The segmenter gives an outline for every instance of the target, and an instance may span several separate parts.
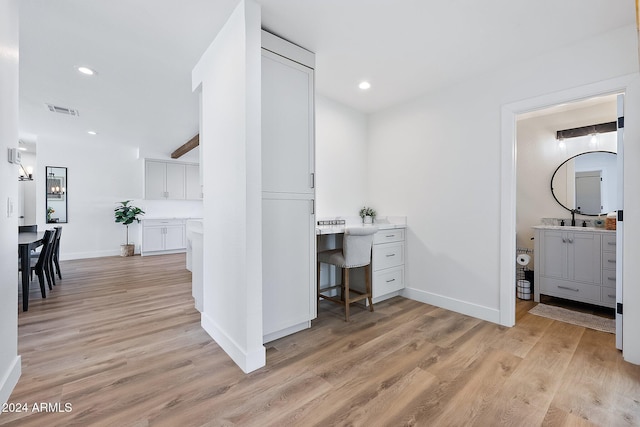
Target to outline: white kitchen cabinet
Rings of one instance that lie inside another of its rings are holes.
[[[199,181],[199,165],[195,164],[178,162],[170,162],[159,160],[145,159],[145,199],[183,200],[188,199],[202,199],[201,195]]]
[[[143,233],[141,255],[145,256],[164,253],[186,252],[186,228],[184,219],[152,219],[143,221],[142,231]]]
[[[549,229],[542,227],[535,227],[534,299],[539,302],[541,294],[547,295],[599,305],[611,307],[615,307],[615,234],[608,234],[604,231],[593,229],[583,230],[572,228],[562,229],[555,227]],[[613,251],[607,249],[613,241]]]
[[[186,189],[186,178],[185,173],[186,169],[184,164],[174,163],[166,163],[166,179],[165,184],[167,199],[180,200],[185,199]]]
[[[185,164],[186,192],[186,200],[195,200],[202,199],[202,193],[200,185],[200,171],[199,165],[195,164]]]
[[[315,275],[315,244],[314,132],[314,82],[313,61],[305,62],[304,58],[313,59],[313,54],[263,31],[262,75],[262,193],[263,341],[267,342],[309,327],[316,316]]]

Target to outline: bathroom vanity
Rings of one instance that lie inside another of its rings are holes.
[[[541,294],[613,308],[616,303],[616,231],[586,227],[560,226],[533,226],[535,234],[534,265],[534,300],[539,303]]]

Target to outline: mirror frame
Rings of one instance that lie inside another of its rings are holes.
[[[68,223],[68,171],[67,167],[51,166],[46,166],[45,169],[45,222],[48,224],[56,224],[60,223],[63,224]],[[49,174],[52,169],[64,169],[64,185],[62,186],[63,192],[60,196],[60,198],[64,197],[64,201],[65,215],[64,221],[55,221],[49,220],[47,212],[49,209],[49,202],[50,198],[49,187]]]
[[[559,201],[554,192],[553,182],[556,174],[560,169],[564,165],[571,160],[575,159],[575,158],[586,154],[595,153],[606,153],[613,154],[617,156],[617,153],[615,152],[604,150],[595,150],[591,151],[588,151],[581,153],[575,155],[567,159],[558,166],[555,170],[551,178],[550,185],[550,189],[553,197],[556,202],[565,209],[570,212],[574,210],[567,207]],[[591,214],[579,212],[576,211],[577,214],[587,216],[592,216],[596,217],[597,216],[602,215],[602,213],[598,214]]]

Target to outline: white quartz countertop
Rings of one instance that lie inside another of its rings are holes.
[[[576,226],[569,226],[547,225],[539,225],[531,227],[534,229],[560,230],[575,231],[592,232],[611,233],[615,233],[617,230],[607,230],[603,228],[588,227]]]
[[[406,228],[406,217],[387,217],[376,219],[373,224],[362,224],[361,219],[353,220],[347,219],[346,224],[334,225],[316,225],[316,235],[335,234],[344,233],[346,228],[358,226],[371,227],[376,227],[380,230],[399,229]]]

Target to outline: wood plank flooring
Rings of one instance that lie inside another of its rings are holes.
[[[640,425],[640,367],[623,362],[612,335],[527,314],[535,302],[518,302],[516,327],[507,328],[399,297],[377,304],[374,313],[354,307],[351,322],[345,323],[339,307],[324,302],[312,328],[267,344],[267,366],[246,376],[200,327],[200,315],[194,308],[184,254],[150,257],[116,257],[62,262],[63,278],[45,300],[34,283],[28,312],[19,314],[19,346],[23,373],[9,403],[26,404],[28,411],[0,413],[0,426],[22,426],[353,426],[513,426]],[[34,403],[62,404],[41,412],[32,410]]]

